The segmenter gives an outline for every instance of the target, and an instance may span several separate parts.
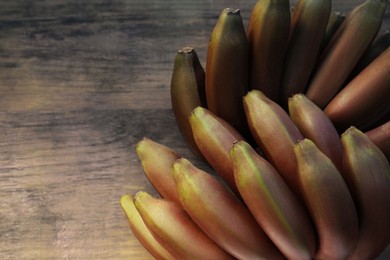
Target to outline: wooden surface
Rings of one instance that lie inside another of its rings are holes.
[[[86,1],[66,0],[0,0],[0,259],[149,259],[150,257],[133,236],[119,204],[121,194],[144,190],[155,193],[144,176],[135,152],[135,144],[145,136],[175,149],[191,160],[197,161],[184,144],[175,124],[170,104],[169,87],[171,72],[176,51],[185,45],[194,47],[204,65],[209,35],[221,10],[225,7],[240,8],[245,24],[255,1],[167,0],[92,0]],[[361,1],[335,1],[332,8],[346,12]],[[384,29],[389,26],[389,12],[387,12]]]

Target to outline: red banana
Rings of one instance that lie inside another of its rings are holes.
[[[344,164],[344,178],[349,187],[357,209],[359,220],[360,229],[359,238],[357,244],[349,258],[354,260],[363,259],[374,259],[386,248],[390,241],[390,167],[389,163],[379,148],[375,146],[367,136],[355,127],[351,127],[343,133],[341,138],[344,150],[344,154],[343,158]]]
[[[197,224],[203,229],[205,233],[230,254],[239,259],[281,259],[283,256],[260,227],[249,211],[236,196],[235,196],[213,176],[199,169],[186,159],[182,158],[175,162],[173,169],[173,174],[177,184],[177,188],[183,207]]]

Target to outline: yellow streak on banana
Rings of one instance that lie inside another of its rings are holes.
[[[239,194],[235,183],[234,176],[229,154],[230,149],[234,142],[245,139],[237,131],[225,121],[212,113],[206,109],[201,107],[197,107],[192,111],[190,118],[190,122],[194,136],[194,139],[202,154],[213,168],[237,195]]]
[[[176,186],[171,171],[173,163],[178,159],[181,158],[181,155],[175,151],[167,147],[148,138],[145,138],[137,143],[136,150],[137,154],[140,160],[145,174],[149,181],[160,195],[164,198],[180,203],[180,201],[176,190]]]
[[[343,131],[350,126],[353,125],[363,130],[371,128],[369,127],[390,112],[390,107],[389,103],[390,97],[390,46],[384,52],[369,65],[344,88],[338,93],[326,107],[324,111],[339,130],[339,131]]]
[[[299,0],[296,5],[292,16],[291,27],[291,34],[289,42],[283,71],[282,82],[282,95],[281,104],[287,107],[287,100],[292,95],[298,93],[303,93],[308,83],[319,53],[321,45],[328,22],[331,10],[331,0]]]
[[[312,259],[316,248],[316,236],[313,224],[306,210],[281,177],[271,164],[259,155],[246,141],[241,141],[234,144],[230,153],[233,166],[235,179],[242,198],[257,221],[266,233],[283,254],[289,259],[298,259],[296,260]]]
[[[345,167],[344,176],[353,196],[358,213],[360,225],[360,230],[359,239],[357,245],[349,259],[374,259],[386,248],[390,241],[390,165],[381,151],[364,133],[354,127],[350,127],[341,137],[344,150],[344,165]]]
[[[387,4],[387,0],[367,0],[353,9],[346,17],[344,21],[335,34],[320,58],[318,66],[309,85],[306,96],[323,109],[327,104],[336,94],[343,85],[356,64],[373,40],[379,31]]]
[[[250,60],[249,70],[250,68],[250,89],[257,89],[261,91],[268,97],[278,103],[280,90],[280,81],[284,62],[285,54],[287,49],[290,30],[290,8],[288,0],[259,0],[255,5],[252,11],[249,22],[247,31],[249,46]]]
[[[248,132],[243,109],[242,98],[248,90],[248,64],[249,54],[247,37],[239,9],[226,8],[222,11],[216,24],[211,34],[208,49],[206,64],[206,96],[208,108],[211,112],[225,120],[246,137]]]
[[[168,249],[174,257],[173,259],[235,259],[222,249],[209,238],[193,221],[190,217],[179,204],[163,199],[153,197],[147,192],[141,191],[134,194],[134,202],[135,206],[142,218],[144,222],[153,235],[164,247]]]
[[[311,101],[303,94],[297,94],[290,98],[288,104],[290,117],[304,137],[312,140],[323,153],[328,156],[339,170],[342,171],[342,146],[339,134],[333,124],[324,112],[315,104]]]
[[[377,127],[366,132],[365,133],[376,146],[383,152],[389,162],[390,160],[390,121],[388,121]]]
[[[244,106],[249,126],[253,136],[262,151],[264,152],[265,156],[278,171],[291,189],[297,194],[299,194],[300,187],[296,177],[296,171],[297,163],[293,148],[296,142],[304,138],[292,121],[287,113],[279,105],[268,98],[261,92],[257,90],[251,90],[244,98]]]
[[[145,224],[134,204],[133,196],[129,194],[124,194],[120,200],[120,204],[128,220],[131,229],[134,235],[139,241],[142,245],[151,255],[157,259],[174,259],[174,256],[161,245],[155,238]]]
[[[171,102],[174,115],[179,129],[184,139],[194,153],[199,155],[201,154],[194,140],[188,118],[191,112],[195,107],[200,106],[206,107],[205,88],[205,73],[194,49],[190,47],[185,47],[178,51],[176,55],[172,74],[170,91],[171,95]]]
[[[315,258],[318,259],[345,259],[352,251],[356,244],[359,232],[358,218],[352,197],[345,182],[337,169],[330,159],[319,150],[311,140],[305,139],[296,144],[294,150],[296,154],[298,163],[298,173],[303,193],[303,197],[317,230],[319,246]]]
[[[283,256],[260,227],[247,208],[243,205],[241,201],[229,191],[213,176],[203,171],[196,167],[188,160],[182,158],[175,162],[173,168],[173,173],[182,204],[184,208],[192,218],[204,231],[211,238],[218,244],[233,256],[239,259],[281,259]]]

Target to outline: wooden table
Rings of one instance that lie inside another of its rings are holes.
[[[149,259],[150,257],[133,236],[118,202],[122,194],[145,190],[155,194],[154,190],[146,180],[135,152],[135,144],[145,136],[175,149],[194,162],[201,164],[189,151],[183,142],[176,126],[171,109],[169,91],[171,72],[176,51],[185,46],[191,46],[195,48],[203,64],[206,57],[208,38],[220,12],[224,7],[239,7],[246,25],[254,1],[166,0],[100,0],[78,1],[74,0],[4,1],[0,2],[0,259]],[[334,9],[347,12],[360,0],[341,1],[334,0]],[[383,25],[389,26],[389,11]]]

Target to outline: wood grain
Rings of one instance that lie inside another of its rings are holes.
[[[206,167],[191,154],[183,142],[175,124],[170,104],[169,85],[175,52],[186,45],[194,47],[204,65],[209,35],[221,10],[225,7],[240,7],[245,24],[255,1],[165,0],[95,0],[83,1],[37,0],[0,1],[0,259],[150,259],[149,255],[140,245],[131,232],[119,204],[119,199],[122,194],[144,190],[155,193],[143,174],[134,149],[137,142],[146,136],[175,149],[200,166]],[[334,9],[348,12],[358,1],[335,1]],[[389,26],[389,12],[386,12],[384,30]]]

